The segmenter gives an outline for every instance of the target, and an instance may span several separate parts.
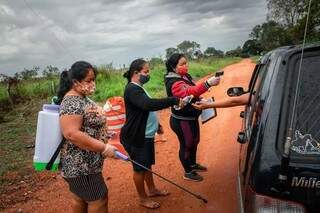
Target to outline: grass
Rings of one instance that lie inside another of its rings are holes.
[[[45,98],[51,96],[53,96],[56,92],[56,91],[58,84],[58,80],[57,78],[55,79],[36,79],[18,82],[20,83],[16,86],[12,87],[11,92],[14,97],[14,99],[24,100],[28,100],[36,98]],[[0,84],[0,106],[4,103],[8,102],[9,96],[8,98],[8,93],[4,84]]]
[[[261,57],[262,56],[252,56],[251,58],[254,63],[257,63]]]
[[[4,84],[0,83],[0,103],[2,101],[6,101],[4,100],[8,99],[8,94],[7,96],[6,88]]]
[[[108,98],[114,96],[123,96],[124,88],[127,82],[122,76],[122,72],[109,72],[107,73],[103,72],[102,74],[98,75],[96,85],[97,83],[97,88],[96,92],[92,98],[96,101],[102,102]],[[214,74],[218,70],[228,65],[232,64],[241,60],[241,58],[231,57],[229,58],[215,58],[210,60],[206,59],[198,61],[193,61],[189,63],[189,67],[190,73],[195,79],[197,79],[210,74]],[[152,97],[166,97],[164,82],[164,76],[166,72],[164,65],[158,64],[153,67],[151,71],[151,78],[149,82],[145,86],[146,90],[149,92]]]
[[[0,161],[0,177],[4,175],[7,171],[19,171],[23,172],[30,169],[31,164],[33,155],[33,151],[32,146],[34,144],[36,128],[37,113],[40,107],[44,103],[48,101],[44,100],[36,100],[27,103],[27,104],[18,106],[11,111],[5,114],[4,120],[0,125],[0,152],[1,156]],[[6,180],[0,178],[1,182]]]

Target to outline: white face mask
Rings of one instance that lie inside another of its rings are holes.
[[[82,82],[83,83],[78,83],[79,89],[81,92],[83,94],[87,96],[87,95],[91,95],[95,92],[96,86],[95,87],[95,82],[93,81],[92,83]]]

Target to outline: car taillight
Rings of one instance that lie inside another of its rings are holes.
[[[306,213],[306,211],[303,205],[290,201],[283,200],[271,197],[258,194],[254,192],[249,186],[247,191],[246,198],[246,211],[244,212],[257,213]]]

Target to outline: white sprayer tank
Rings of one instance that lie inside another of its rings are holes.
[[[33,164],[36,171],[40,171],[45,170],[46,165],[50,160],[60,143],[62,139],[62,135],[60,127],[59,118],[59,105],[49,104],[44,104],[42,110],[38,114],[37,129],[36,133],[35,150],[33,161]],[[55,171],[58,167],[60,160],[59,154],[53,165],[51,170]]]

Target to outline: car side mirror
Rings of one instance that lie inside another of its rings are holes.
[[[241,87],[232,87],[227,90],[227,95],[231,97],[243,95],[245,92],[243,88]]]

